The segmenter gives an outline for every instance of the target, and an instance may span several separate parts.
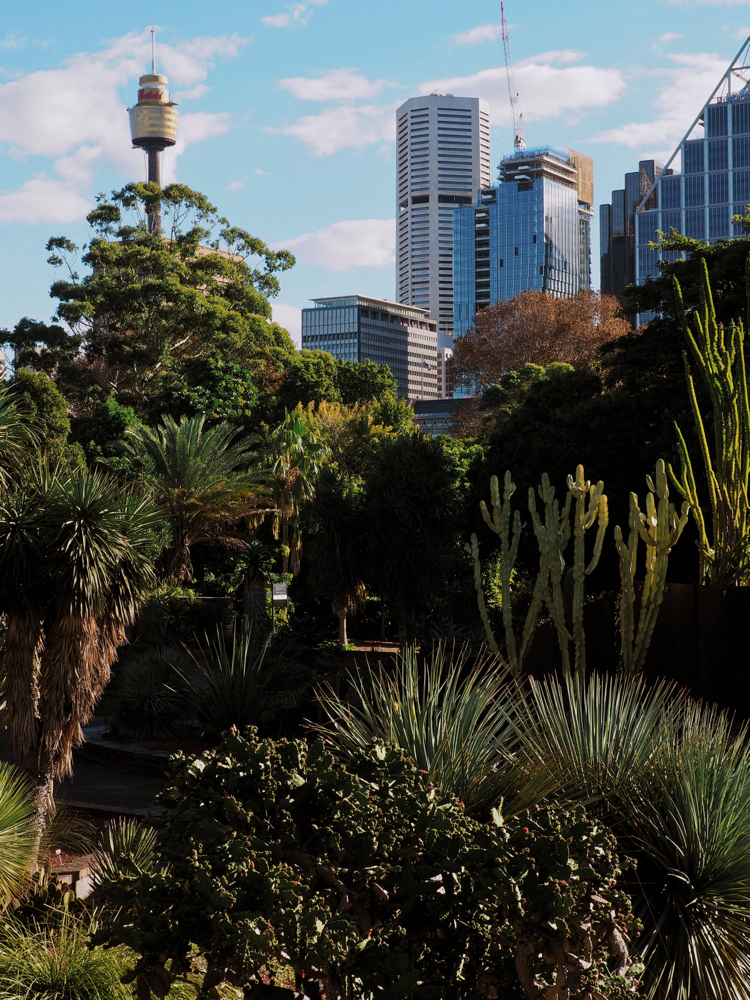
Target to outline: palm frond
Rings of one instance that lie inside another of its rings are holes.
[[[11,765],[0,762],[0,906],[19,890],[30,873],[36,842],[35,830],[33,825],[34,807],[27,782],[23,775]]]

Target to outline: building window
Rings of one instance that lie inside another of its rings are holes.
[[[669,235],[672,229],[680,230],[681,223],[680,212],[662,212],[662,222],[661,226],[662,230],[665,234]]]
[[[684,143],[683,148],[683,174],[689,174],[702,173],[704,169],[703,149],[704,143],[700,141],[688,142]]]
[[[661,182],[661,207],[664,209],[673,209],[681,207],[680,200],[680,177],[664,178]]]
[[[685,231],[684,235],[690,238],[701,239],[705,239],[705,218],[703,210],[686,211],[685,216]]]
[[[725,103],[720,105],[710,105],[707,109],[707,136],[710,138],[718,136],[726,136],[728,131],[727,125],[728,121],[727,106]]]
[[[733,164],[733,169],[750,167],[750,136],[733,138],[732,142]]]
[[[725,238],[729,236],[729,212],[727,206],[722,206],[709,209],[709,239]]]
[[[699,176],[685,178],[685,207],[691,207],[698,206],[704,204],[704,178],[702,174]]]
[[[735,135],[746,133],[750,133],[750,102],[735,103],[732,108],[732,133]]]
[[[712,141],[708,143],[708,167],[709,171],[728,170],[728,140],[726,139]]]
[[[729,199],[729,194],[728,173],[709,174],[709,205],[715,205],[727,203]]]
[[[750,202],[750,171],[746,170],[734,171],[733,178],[733,197],[735,201],[740,201],[746,203]]]
[[[658,222],[658,213],[654,211],[655,212],[639,213],[639,244],[643,245],[656,240],[657,236]]]

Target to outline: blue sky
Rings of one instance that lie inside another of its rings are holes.
[[[150,25],[158,27],[158,62],[180,107],[180,142],[166,157],[166,174],[204,192],[231,221],[276,246],[291,247],[299,264],[283,277],[275,313],[293,332],[310,297],[356,292],[393,298],[394,108],[406,98],[435,90],[490,100],[493,164],[512,147],[497,0],[247,0],[99,3],[34,1],[5,7],[0,28],[0,326],[11,326],[23,315],[49,320],[55,307],[47,292],[53,276],[43,245],[51,235],[66,235],[81,243],[88,237],[85,217],[95,194],[145,176],[143,154],[130,148],[126,107],[134,102],[138,75],[148,69]],[[750,0],[661,0],[640,6],[628,1],[507,0],[515,73],[529,144],[573,147],[594,157],[597,205],[622,183],[622,175],[646,156],[668,156],[750,30]],[[592,254],[598,277],[598,230]]]

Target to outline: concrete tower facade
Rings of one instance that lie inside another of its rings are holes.
[[[151,73],[140,77],[137,104],[128,110],[132,143],[133,147],[143,149],[148,155],[148,181],[161,187],[161,153],[165,148],[175,145],[177,136],[178,113],[176,104],[170,101],[167,76],[155,73],[154,33],[152,30],[152,60]],[[161,213],[159,207],[149,217],[149,227],[152,232],[158,232],[161,227]]]
[[[434,94],[408,100],[397,109],[397,258],[396,299],[400,302],[425,309],[438,324],[438,347],[453,347],[453,212],[459,206],[472,204],[475,191],[490,185],[491,176],[489,104],[481,99]]]

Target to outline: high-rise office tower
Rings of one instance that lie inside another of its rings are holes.
[[[421,308],[367,296],[356,295],[313,299],[314,307],[302,309],[302,348],[309,350],[321,350],[347,361],[373,361],[390,367],[396,381],[399,397],[410,400],[433,399],[439,396],[439,378],[436,322]]]
[[[488,102],[478,99],[433,94],[408,100],[397,109],[397,251],[396,297],[398,301],[426,309],[438,324],[438,346],[451,347],[453,331],[453,211],[458,205],[472,205],[475,190],[491,184],[489,110]]]
[[[654,182],[664,168],[662,164],[652,160],[639,161],[638,170],[625,174],[623,189],[612,191],[610,204],[600,205],[600,286],[603,293],[612,294],[618,297],[624,306],[622,294],[625,287],[635,281],[635,211],[648,193]],[[649,199],[648,207],[656,207],[656,192]]]
[[[591,219],[593,215],[593,160],[573,150],[563,151],[548,146],[531,149],[520,149],[503,159],[499,168],[499,184],[479,191],[476,204],[458,208],[454,215],[454,333],[459,336],[469,329],[478,310],[495,302],[508,300],[528,290],[539,290],[558,296],[570,296],[591,287]]]
[[[661,172],[651,185],[635,214],[635,281],[643,284],[648,277],[658,277],[658,261],[681,256],[678,252],[652,249],[649,244],[658,240],[658,232],[668,233],[673,229],[687,237],[709,242],[741,235],[742,229],[731,222],[734,214],[746,215],[750,199],[750,37],[743,45]]]
[[[178,114],[175,103],[170,101],[167,76],[155,73],[155,49],[154,30],[151,34],[152,53],[151,73],[139,77],[138,103],[128,110],[132,143],[134,148],[142,148],[148,155],[148,165],[147,180],[161,186],[161,154],[165,148],[176,145]],[[151,232],[158,232],[161,227],[161,213],[159,207],[149,217],[149,228]]]

